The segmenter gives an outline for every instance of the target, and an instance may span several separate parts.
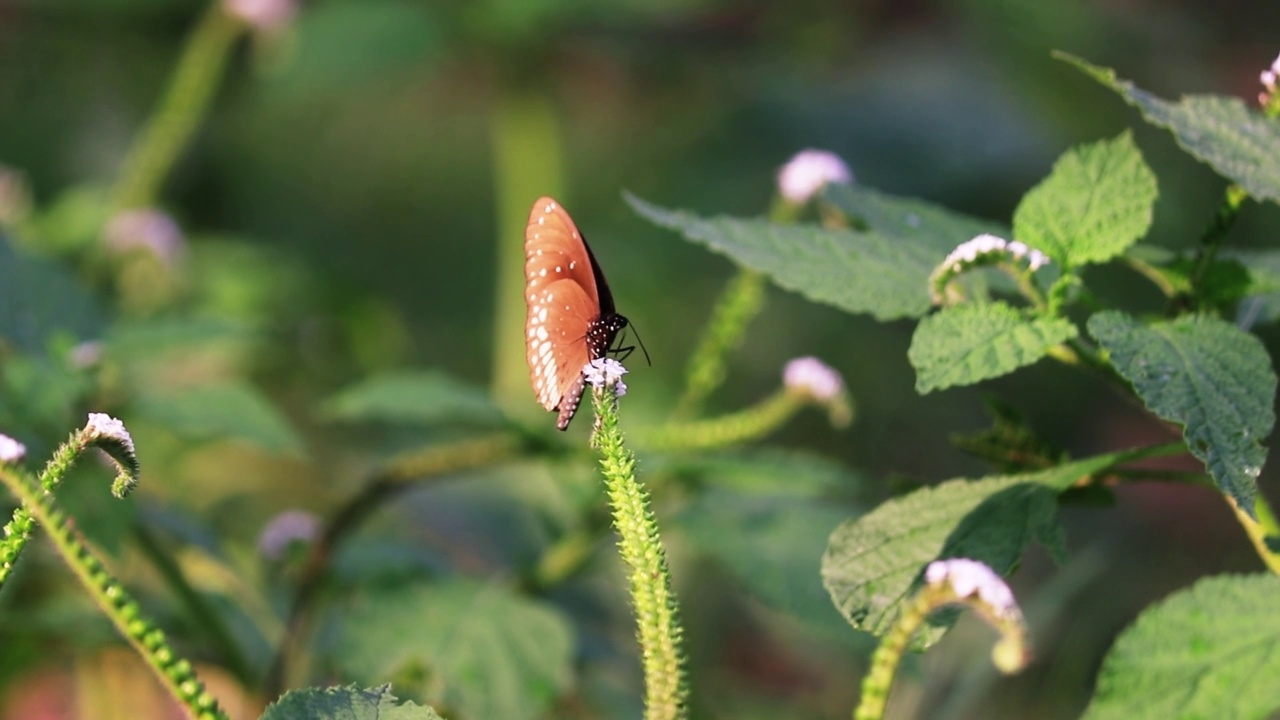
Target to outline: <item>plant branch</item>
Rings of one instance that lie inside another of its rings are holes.
[[[437,447],[430,447],[396,457],[367,480],[363,487],[328,520],[309,551],[296,587],[277,654],[264,681],[264,692],[270,696],[280,695],[289,679],[291,661],[307,634],[311,612],[339,543],[375,511],[396,495],[424,480],[448,474],[496,464],[516,455],[522,446],[521,440],[510,434],[502,433]]]

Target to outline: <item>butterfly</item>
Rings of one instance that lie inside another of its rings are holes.
[[[582,370],[588,362],[605,357],[619,332],[628,325],[628,320],[616,312],[613,299],[604,276],[589,247],[566,210],[553,198],[541,197],[532,206],[525,234],[526,351],[532,385],[537,401],[548,410],[558,412],[557,429],[566,430],[580,403],[586,385]]]

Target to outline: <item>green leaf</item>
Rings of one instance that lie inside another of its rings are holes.
[[[1114,70],[1093,65],[1080,58],[1063,53],[1054,53],[1057,57],[1075,66],[1100,83],[1118,93],[1129,104],[1139,109],[1148,122],[1171,131],[1180,147],[1224,177],[1240,185],[1255,199],[1280,202],[1280,120],[1270,119],[1250,108],[1237,98],[1208,95],[1185,96],[1177,103],[1169,102],[1135,87],[1132,82],[1120,80]]]
[[[1084,714],[1084,720],[1167,720],[1188,719],[1243,720],[1273,717],[1280,703],[1280,618],[1275,611],[1275,598],[1280,596],[1280,578],[1273,575],[1209,577],[1145,610],[1131,627],[1123,631],[1102,664],[1095,696]]]
[[[1110,355],[1111,362],[1155,415],[1184,426],[1183,435],[1192,454],[1203,461],[1221,490],[1251,515],[1257,491],[1256,481],[1267,456],[1261,442],[1274,426],[1273,404],[1278,382],[1265,348],[1257,338],[1224,321],[1208,316],[1185,316],[1170,322],[1158,322],[1149,326],[1121,312],[1109,311],[1093,315],[1088,322],[1088,331]]]
[[[840,622],[822,588],[819,559],[831,531],[847,515],[848,509],[829,503],[822,505],[794,498],[761,496],[741,497],[725,491],[713,490],[704,493],[675,519],[677,524],[701,551],[717,559],[754,595],[770,605],[817,624],[829,621]]]
[[[191,388],[172,394],[154,394],[141,397],[134,408],[135,414],[142,419],[163,426],[179,436],[202,440],[236,439],[254,444],[267,451],[297,455],[302,453],[303,443],[283,414],[257,388],[237,382],[226,382]]]
[[[703,218],[688,212],[661,208],[629,195],[625,196],[637,213],[659,226],[679,231],[687,238],[733,259],[738,264],[771,277],[780,287],[796,292],[813,301],[828,304],[852,313],[867,313],[880,320],[923,316],[931,306],[927,291],[929,274],[946,255],[921,243],[890,238],[878,233],[827,229],[810,225],[775,225],[762,220],[723,217]]]
[[[1054,346],[1077,336],[1077,329],[1070,321],[1059,318],[1027,318],[1016,309],[1002,302],[950,306],[924,319],[916,328],[908,353],[909,362],[917,371],[916,389],[921,394],[958,385],[968,385],[1007,374],[1038,361]]]
[[[351,422],[380,421],[429,425],[438,423],[466,421],[493,424],[502,422],[503,416],[486,391],[470,386],[440,371],[389,373],[374,375],[342,390],[324,402],[321,412],[327,419]]]
[[[454,581],[442,584],[422,585],[378,592],[359,598],[346,617],[334,656],[347,673],[357,679],[404,677],[409,685],[400,684],[439,707],[456,708],[459,717],[529,720],[546,716],[555,699],[571,685],[574,642],[572,630],[562,614],[544,604],[523,598],[501,585]]]
[[[112,326],[107,336],[106,345],[111,354],[128,361],[153,357],[170,351],[237,341],[245,341],[253,336],[252,328],[246,324],[217,318],[199,317],[173,317],[169,318],[146,318],[121,320]]]
[[[1008,473],[1041,470],[1058,465],[1069,458],[1064,452],[1036,433],[1024,417],[1011,406],[994,397],[988,397],[984,399],[994,424],[987,429],[967,434],[953,434],[951,440],[952,444],[963,451],[989,463],[999,472]]]
[[[47,351],[50,340],[61,333],[81,340],[96,339],[104,324],[103,314],[98,308],[98,303],[70,272],[55,261],[23,252],[12,247],[7,238],[0,234],[0,342],[12,345],[31,355],[42,355]]]
[[[832,533],[822,561],[822,581],[837,609],[856,629],[880,635],[892,627],[927,564],[936,559],[963,557],[980,560],[1005,576],[1011,572],[1032,539],[1042,543],[1058,558],[1065,554],[1061,530],[1055,519],[1055,495],[1084,478],[1129,460],[1133,452],[1118,452],[1090,458],[1035,473],[988,477],[978,480],[954,479],[886,502],[868,514],[845,522]],[[926,646],[939,638],[946,628],[936,627],[922,631],[919,642]]]
[[[266,709],[260,720],[442,720],[431,708],[419,706],[407,700],[402,704],[391,694],[390,685],[366,689],[360,689],[353,685],[345,687],[312,688],[290,691]]]
[[[936,264],[960,244],[985,233],[1007,238],[1012,237],[1010,228],[1002,224],[957,213],[944,207],[913,198],[896,197],[859,185],[834,184],[826,188],[825,197],[842,211],[861,220],[870,230],[892,238],[914,241],[937,252]]]
[[[1014,236],[1031,246],[1040,250],[1065,267],[1105,261],[1119,255],[1150,229],[1157,192],[1156,179],[1127,131],[1115,139],[1078,147],[1064,154],[1056,163],[1050,175],[1025,195],[1015,212],[1013,224]]]

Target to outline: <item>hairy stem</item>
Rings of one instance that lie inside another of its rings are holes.
[[[601,455],[601,467],[619,541],[620,555],[630,569],[629,585],[637,622],[646,686],[645,720],[679,720],[686,717],[688,689],[682,644],[683,633],[670,573],[648,491],[635,477],[635,455],[625,444],[619,425],[613,389],[598,389],[592,394],[598,423],[593,440]]]
[[[206,690],[188,661],[178,656],[169,645],[163,632],[154,623],[143,617],[137,603],[89,549],[69,517],[58,508],[52,495],[28,476],[11,468],[0,466],[0,480],[14,493],[36,521],[47,529],[56,549],[105,615],[143,658],[159,679],[162,685],[191,716],[200,720],[227,720],[215,698]]]

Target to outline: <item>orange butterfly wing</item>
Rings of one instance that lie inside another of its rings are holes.
[[[561,410],[560,429],[566,427],[580,398],[582,387],[581,369],[592,359],[585,336],[600,313],[600,302],[591,260],[582,237],[569,215],[557,201],[543,196],[534,203],[525,232],[526,320],[526,349],[532,384],[537,401],[547,410]],[[575,407],[560,409],[560,404],[567,396]]]

